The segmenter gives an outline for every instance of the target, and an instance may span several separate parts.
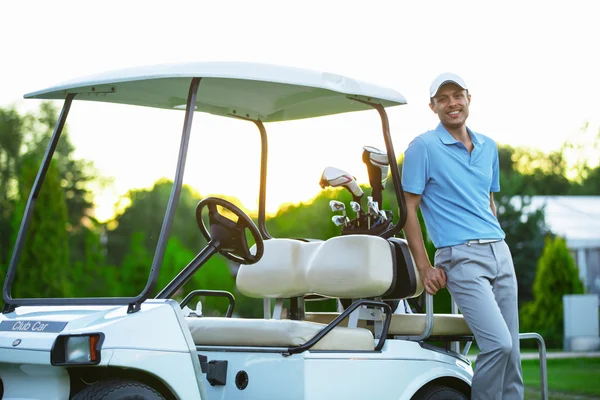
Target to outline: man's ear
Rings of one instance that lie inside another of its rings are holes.
[[[431,99],[429,105],[430,109],[435,113],[437,114],[437,112],[435,108],[434,101],[435,100]]]
[[[470,105],[471,99],[471,95],[467,92],[468,105]]]

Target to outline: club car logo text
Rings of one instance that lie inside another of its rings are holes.
[[[15,331],[32,331],[43,332],[48,326],[48,324],[40,321],[19,321],[14,324],[12,329]]]
[[[63,330],[67,323],[65,322],[37,321],[22,320],[18,321],[2,321],[0,324],[0,331],[7,331],[30,332],[42,332],[46,333],[51,332],[55,333]]]

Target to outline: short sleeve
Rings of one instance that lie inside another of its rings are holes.
[[[402,186],[404,191],[420,195],[423,193],[426,184],[429,178],[429,159],[426,145],[423,139],[417,136],[409,145],[404,155],[402,174]]]
[[[494,150],[494,153],[492,169],[492,179],[490,188],[490,192],[499,192],[500,190],[499,173],[499,161],[498,150],[497,145]]]

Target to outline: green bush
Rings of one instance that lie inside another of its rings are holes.
[[[23,244],[19,261],[19,268],[15,275],[15,279],[12,294],[12,298],[27,297],[43,297],[47,298],[71,296],[73,291],[68,279],[69,265],[69,254],[67,224],[67,208],[64,194],[61,188],[61,178],[56,162],[52,161],[46,173],[45,183],[39,192],[36,202],[36,206],[32,212],[26,238]],[[31,189],[36,178],[39,161],[34,155],[28,155],[22,159],[22,166],[20,178],[20,197],[17,203],[17,211],[13,216],[14,243],[29,196]]]
[[[572,257],[563,238],[558,237],[553,239],[548,237],[542,254],[538,262],[533,288],[534,300],[523,305],[520,312],[521,322],[521,332],[532,331],[540,333],[543,337],[548,347],[561,348],[563,344],[563,295],[570,294],[580,294],[584,292],[583,286],[578,276],[578,272]]]

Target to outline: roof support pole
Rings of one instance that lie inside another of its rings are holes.
[[[142,302],[147,299],[156,286],[167,243],[181,191],[183,178],[188,150],[191,128],[197,100],[197,94],[200,84],[201,78],[193,78],[190,85],[187,101],[183,128],[174,181],[166,212],[161,229],[150,272],[150,276],[144,289],[135,299],[130,305],[128,312],[134,312],[138,310]]]
[[[260,178],[259,199],[258,222],[258,229],[264,239],[270,239],[271,237],[266,228],[266,194],[267,174],[268,152],[268,143],[266,130],[261,120],[253,120],[260,132],[261,140],[261,157]]]
[[[357,101],[369,105],[378,111],[381,119],[383,135],[389,160],[394,164],[390,166],[390,171],[395,191],[398,207],[398,222],[380,235],[379,236],[386,238],[392,237],[401,231],[406,221],[407,213],[407,209],[404,197],[404,193],[402,187],[400,174],[397,166],[397,162],[390,133],[389,121],[384,107],[380,104],[359,98],[351,97],[351,100]]]
[[[12,298],[11,293],[18,261],[20,257],[28,228],[31,220],[35,203],[38,197],[44,180],[65,124],[75,94],[71,93],[66,96],[64,104],[44,156],[26,205],[24,216],[21,223],[14,249],[12,254],[3,289],[3,298],[5,303],[3,313],[12,312],[16,306],[11,302]]]
[[[261,153],[260,176],[258,215],[258,229],[263,239],[270,239],[272,238],[267,229],[266,224],[266,195],[267,175],[268,153],[268,139],[266,129],[263,123],[260,119],[254,119],[247,117],[243,117],[238,115],[230,114],[230,116],[244,120],[251,121],[256,125],[259,130],[261,142]]]

